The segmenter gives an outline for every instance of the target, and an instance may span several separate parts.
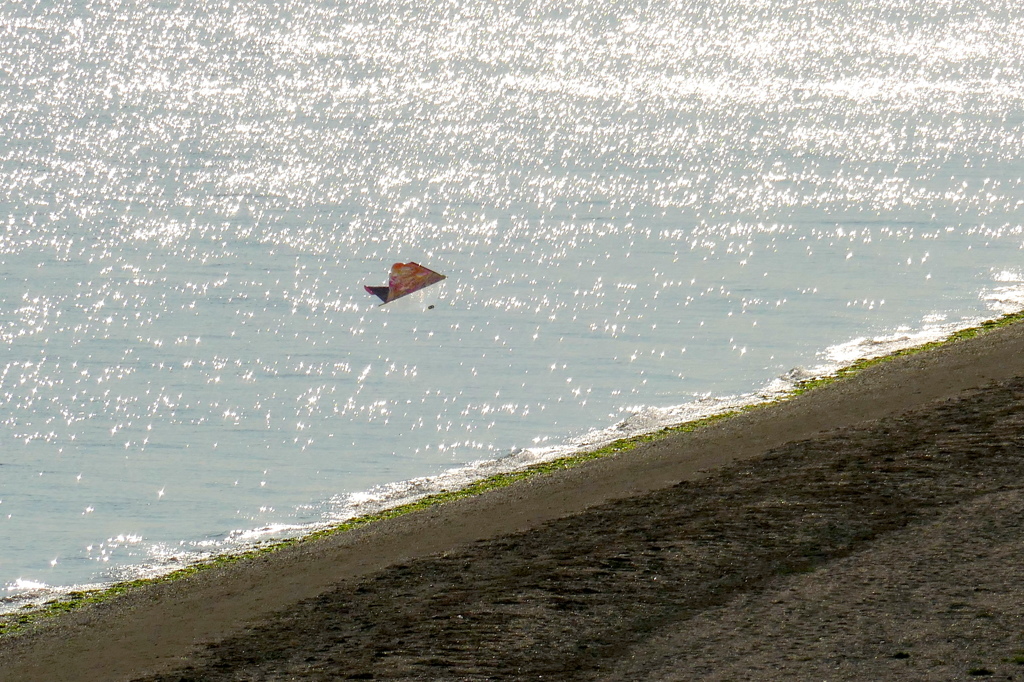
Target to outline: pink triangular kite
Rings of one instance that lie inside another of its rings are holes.
[[[392,266],[387,287],[379,286],[364,286],[365,290],[381,299],[385,304],[407,295],[445,279],[445,276],[413,262],[408,263],[396,263]]]

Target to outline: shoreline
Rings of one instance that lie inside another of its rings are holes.
[[[858,370],[856,375],[793,398],[731,417],[694,432],[669,434],[639,445],[626,456],[608,455],[577,467],[530,477],[518,483],[313,541],[302,542],[173,581],[143,585],[118,598],[70,612],[28,634],[0,639],[0,679],[126,679],[170,669],[189,659],[198,643],[218,641],[299,602],[400,563],[454,550],[473,543],[534,529],[544,524],[616,500],[638,498],[685,481],[698,481],[738,461],[747,460],[790,442],[884,418],[960,395],[963,391],[1024,375],[1024,325],[1014,323],[972,339],[949,342],[921,353],[899,355]],[[60,662],[78,658],[95,676],[60,677]],[[199,604],[211,605],[196,623],[195,610]],[[112,660],[110,646],[130,653]]]
[[[675,414],[677,420],[638,430],[621,437],[607,436],[620,428],[620,424],[594,430],[577,438],[580,442],[570,447],[571,440],[556,449],[569,451],[551,458],[540,456],[530,463],[509,464],[510,456],[484,462],[485,468],[493,472],[461,483],[450,489],[447,485],[437,485],[449,472],[430,477],[432,490],[420,495],[402,495],[408,502],[382,502],[376,510],[327,524],[311,524],[305,530],[279,538],[270,537],[235,549],[207,555],[161,573],[129,578],[113,583],[99,583],[94,586],[56,586],[57,594],[35,595],[14,595],[3,600],[10,603],[0,613],[0,638],[17,633],[34,621],[123,594],[127,590],[154,582],[173,581],[211,567],[246,560],[263,553],[277,551],[294,543],[311,541],[366,524],[383,520],[508,485],[525,478],[579,465],[593,459],[629,451],[642,444],[680,432],[687,432],[752,409],[759,409],[794,398],[807,391],[850,376],[870,366],[904,355],[925,352],[945,344],[973,337],[1003,326],[1024,321],[1023,311],[1004,313],[998,318],[972,322],[972,326],[926,328],[901,336],[875,338],[871,342],[884,350],[857,359],[847,365],[827,363],[806,371],[803,379],[793,379],[787,387],[773,388],[768,384],[750,393],[712,399],[718,406],[699,410],[694,402],[652,410]],[[696,414],[678,421],[678,414]],[[839,346],[851,345],[855,340]]]

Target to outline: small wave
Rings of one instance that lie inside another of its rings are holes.
[[[986,305],[992,310],[1005,314],[1014,313],[1024,308],[1024,284],[1019,284],[1015,286],[1000,287],[984,294],[982,298]]]

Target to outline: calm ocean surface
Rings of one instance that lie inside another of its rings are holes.
[[[27,596],[169,570],[198,557],[285,535],[596,441],[760,398],[799,376],[1024,307],[1024,10],[1018,2],[985,0],[828,2],[668,1],[607,3],[531,0],[227,1],[41,0],[0,4],[0,585],[9,607]],[[381,308],[361,285],[385,283],[392,262],[417,261],[449,276],[426,294]]]

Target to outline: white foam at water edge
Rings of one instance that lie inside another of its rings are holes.
[[[999,286],[983,294],[982,299],[991,310],[1004,314],[1010,314],[1024,309],[1024,274],[1007,271],[1003,271],[997,274],[993,279],[998,282],[1005,283],[1005,286]]]
[[[75,592],[86,592],[104,589],[110,585],[106,583],[98,583],[58,587],[37,581],[19,579],[6,586],[7,595],[0,594],[0,616],[28,608],[39,607],[53,600],[59,600]]]

